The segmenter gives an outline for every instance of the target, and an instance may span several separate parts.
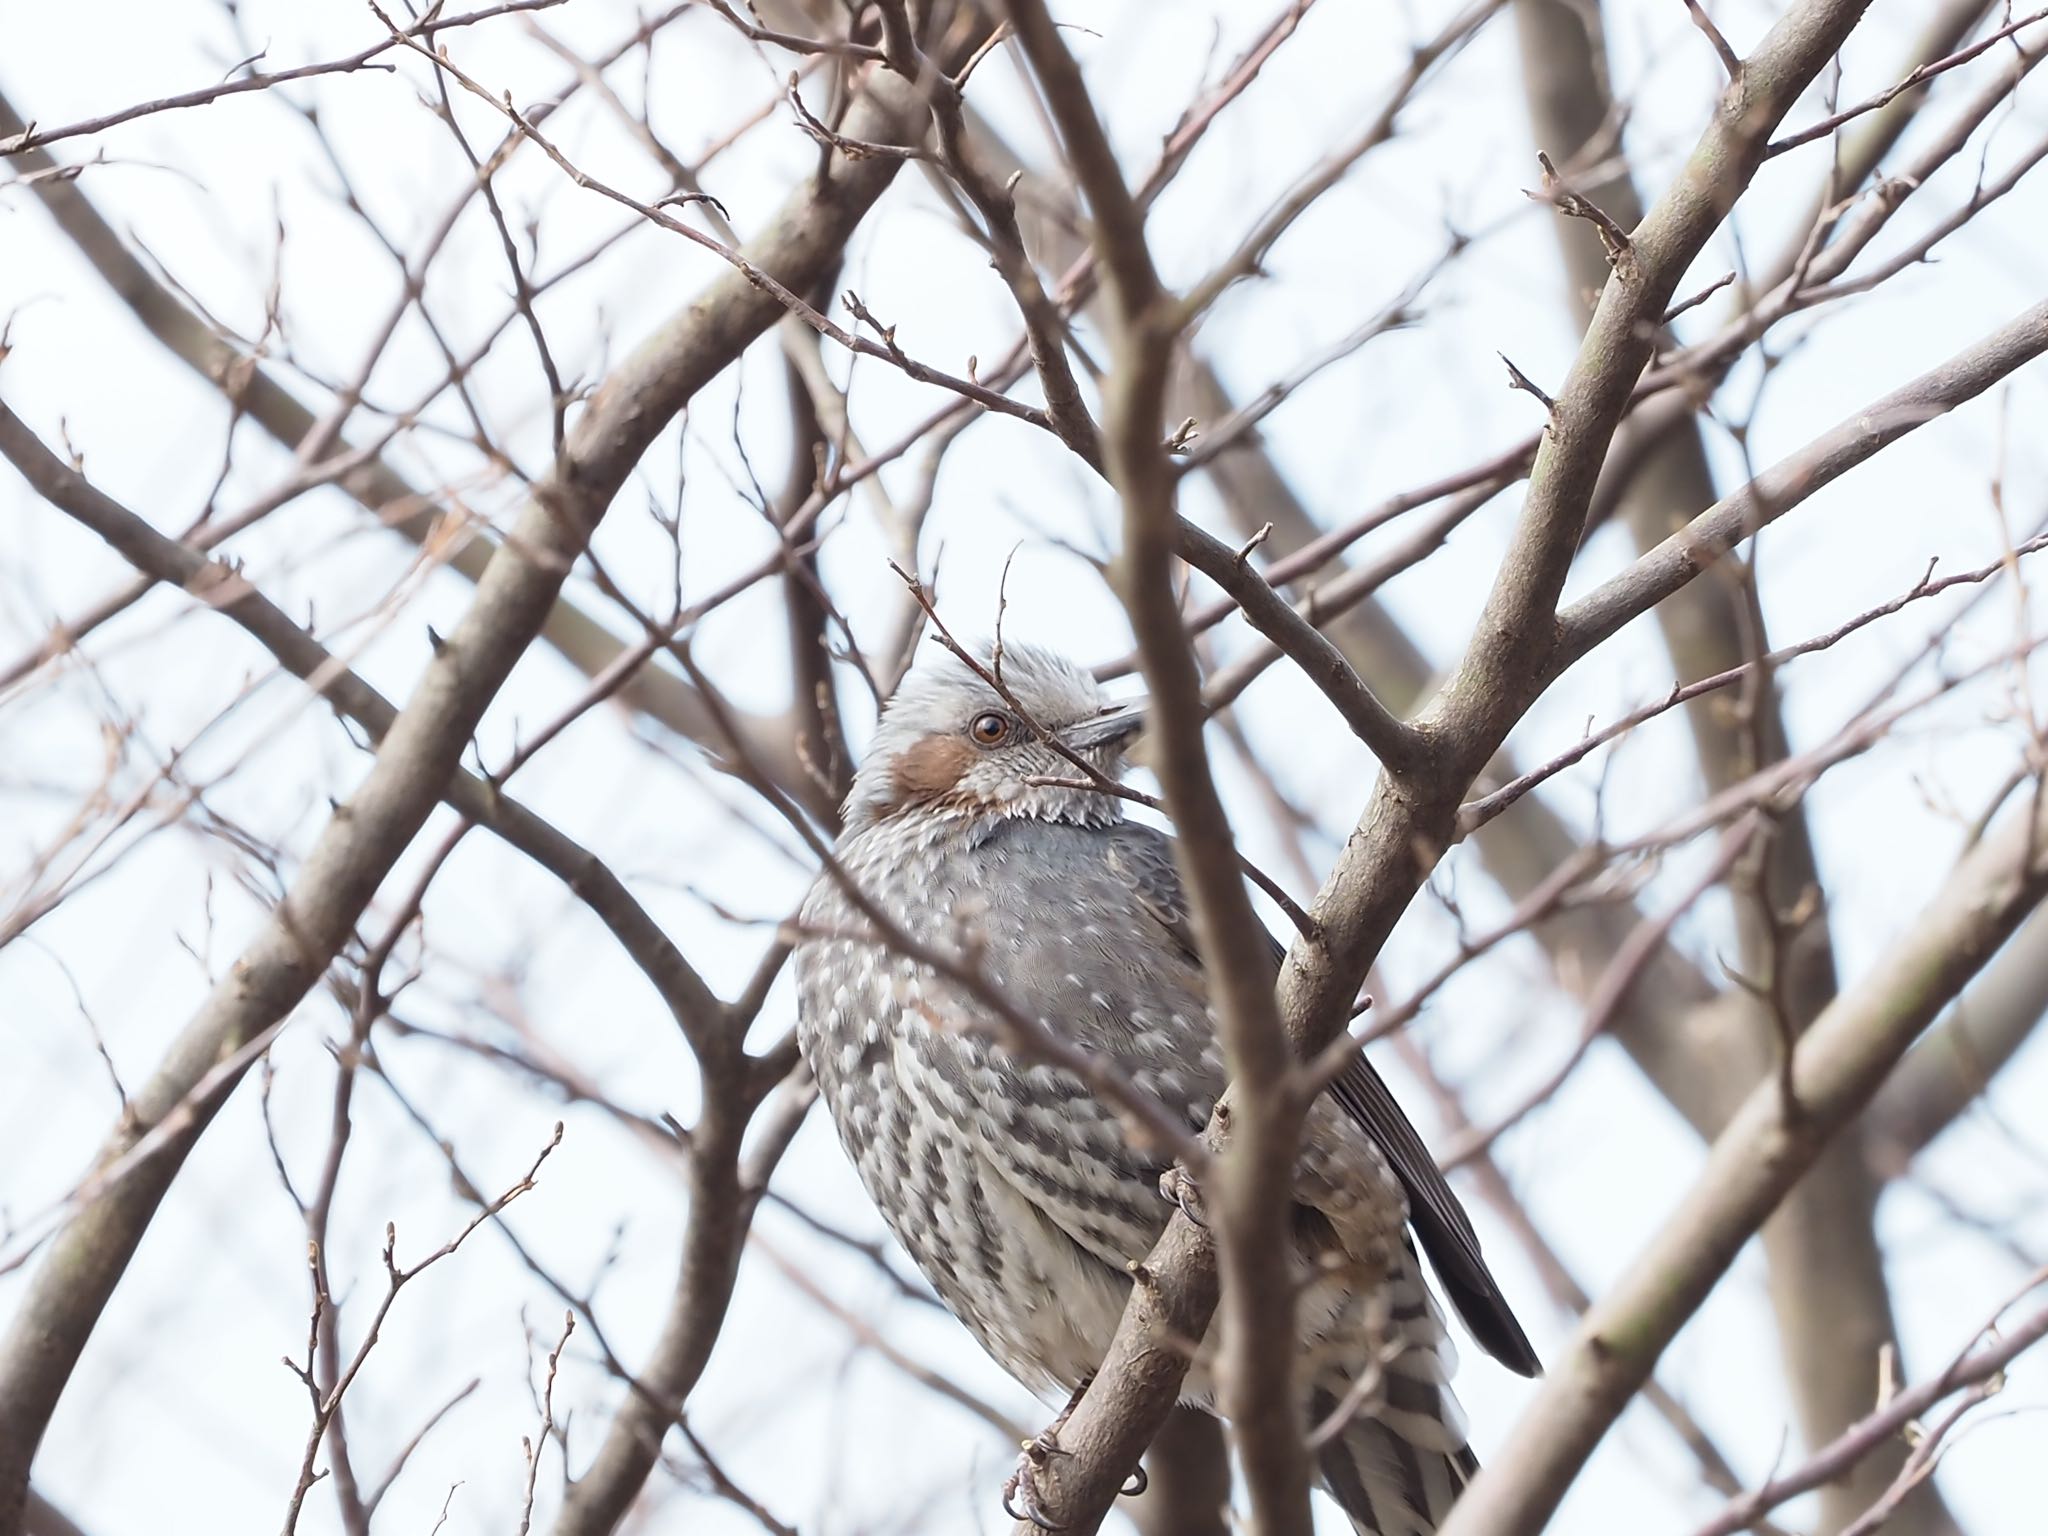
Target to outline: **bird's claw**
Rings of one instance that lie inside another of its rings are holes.
[[[1119,1491],[1121,1497],[1138,1497],[1143,1495],[1149,1487],[1149,1476],[1144,1467],[1140,1466],[1133,1469],[1129,1477]]]
[[[1202,1195],[1197,1181],[1183,1166],[1175,1165],[1160,1175],[1159,1186],[1161,1195],[1174,1204],[1195,1225],[1206,1230],[1209,1225],[1203,1213]]]
[[[1024,1443],[1016,1467],[1004,1485],[1001,1502],[1004,1513],[1014,1520],[1025,1520],[1041,1531],[1054,1532],[1064,1530],[1065,1526],[1049,1518],[1040,1504],[1036,1487],[1036,1474],[1054,1455],[1070,1455],[1058,1445],[1055,1426]]]

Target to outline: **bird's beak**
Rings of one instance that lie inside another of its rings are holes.
[[[1140,699],[1122,702],[1107,707],[1095,717],[1069,726],[1060,733],[1060,738],[1071,750],[1081,750],[1117,746],[1127,742],[1141,731],[1145,722],[1145,701]]]

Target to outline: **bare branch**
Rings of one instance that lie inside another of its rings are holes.
[[[2042,1308],[1981,1350],[1973,1346],[1992,1326],[1980,1329],[1966,1349],[1936,1377],[1899,1392],[1792,1471],[1772,1478],[1769,1483],[1732,1501],[1727,1508],[1696,1531],[1693,1536],[1731,1536],[1754,1525],[1759,1515],[1802,1493],[1837,1479],[1938,1403],[1962,1389],[1985,1383],[1998,1375],[2013,1360],[2048,1336],[2048,1308]],[[2048,1274],[2036,1274],[2024,1289],[2031,1291],[2048,1280]]]
[[[700,385],[781,316],[780,305],[735,273],[615,373],[580,417],[564,453],[479,581],[474,604],[428,665],[411,700],[392,725],[369,777],[331,820],[283,905],[187,1028],[135,1104],[141,1134],[179,1106],[212,1065],[280,1021],[319,977],[448,782],[487,704],[544,621],[558,590],[618,488],[660,428]],[[233,1085],[233,1076],[198,1105],[192,1123],[72,1220],[58,1238],[0,1349],[0,1527],[14,1520],[26,1493],[28,1463],[83,1346],[187,1152]],[[757,245],[754,263],[802,286],[814,280],[889,181],[892,166],[838,161],[796,194],[780,223]],[[123,1130],[109,1144],[107,1158],[119,1156],[136,1134]],[[894,119],[878,106],[877,131]]]
[[[2029,309],[1979,343],[1872,404],[1697,517],[1622,573],[1557,615],[1558,641],[1552,666],[1559,670],[1580,658],[1624,624],[1685,585],[1740,542],[1887,445],[1975,397],[2048,350],[2048,302]]]
[[[1321,689],[1356,736],[1370,748],[1389,772],[1401,776],[1426,769],[1423,739],[1388,710],[1357,675],[1339,650],[1277,593],[1267,579],[1251,568],[1243,552],[1231,549],[1185,519],[1176,519],[1179,555],[1222,587],[1236,602],[1254,628],[1274,642]]]
[[[1862,102],[1834,114],[1806,128],[1773,141],[1766,150],[1767,156],[1774,156],[1827,136],[1849,121],[1883,108],[1933,77],[1972,61],[2001,42],[2048,18],[2048,9],[2034,11],[1993,31],[1977,42],[1941,58],[1917,66],[1904,79]]]
[[[1124,504],[1124,538],[1116,582],[1138,642],[1149,691],[1154,762],[1180,837],[1176,843],[1233,1084],[1213,1123],[1220,1133],[1229,1110],[1229,1152],[1216,1169],[1209,1201],[1218,1214],[1224,1294],[1222,1391],[1251,1494],[1255,1529],[1276,1535],[1309,1530],[1307,1456],[1293,1376],[1295,1330],[1287,1258],[1287,1204],[1272,1196],[1289,1185],[1304,1105],[1293,1091],[1292,1058],[1268,988],[1263,933],[1243,891],[1231,829],[1208,768],[1200,680],[1173,588],[1171,558],[1182,543],[1173,505],[1175,478],[1164,445],[1164,404],[1173,352],[1190,308],[1174,304],[1161,286],[1145,241],[1142,208],[1130,196],[1075,62],[1039,0],[1012,0],[1011,18],[1061,132],[1063,147],[1095,219],[1095,248],[1107,277],[1112,314],[1112,372],[1106,386],[1105,435],[1110,473]],[[1056,1508],[1093,1523],[1171,1407],[1170,1395],[1098,1431],[1093,1409],[1106,1396],[1089,1391],[1066,1426],[1083,1440],[1114,1434],[1121,1450],[1095,1458],[1089,1481],[1061,1477]],[[1124,1327],[1101,1374],[1110,1376],[1131,1333]],[[1158,1291],[1168,1282],[1139,1279],[1135,1292]]]
[[[1775,1081],[1758,1085],[1717,1142],[1698,1181],[1621,1282],[1590,1311],[1565,1359],[1553,1361],[1547,1380],[1516,1432],[1454,1509],[1443,1536],[1513,1536],[1541,1531],[1576,1471],[1669,1342],[1791,1185],[1871,1096],[1915,1038],[2048,892],[2048,801],[2038,801],[1971,852],[1873,971],[1844,989],[1803,1034],[1793,1059],[1798,1110],[1791,1112]]]
[[[44,131],[32,123],[10,128],[9,138],[0,141],[0,157],[20,156],[54,142],[95,133],[145,116],[210,104],[230,96],[268,90],[285,83],[324,75],[355,72],[368,67],[387,69],[391,66],[371,63],[400,42],[394,37],[345,57],[273,72],[243,75],[189,92],[137,104],[104,115]],[[563,4],[567,0],[502,0],[497,4],[476,11],[416,24],[407,33],[408,37],[427,31],[455,30],[513,13],[540,10]]]
[[[1731,81],[1740,75],[1741,61],[1699,0],[1683,0],[1695,25],[1710,42]]]

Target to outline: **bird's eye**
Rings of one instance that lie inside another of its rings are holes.
[[[1006,715],[996,712],[988,712],[975,717],[970,726],[970,735],[977,744],[986,747],[993,747],[1005,741],[1011,734],[1012,722]]]

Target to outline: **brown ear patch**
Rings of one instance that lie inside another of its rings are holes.
[[[975,761],[977,754],[971,743],[959,737],[935,734],[922,738],[900,754],[893,768],[892,779],[897,803],[904,804],[941,798],[950,794]]]

